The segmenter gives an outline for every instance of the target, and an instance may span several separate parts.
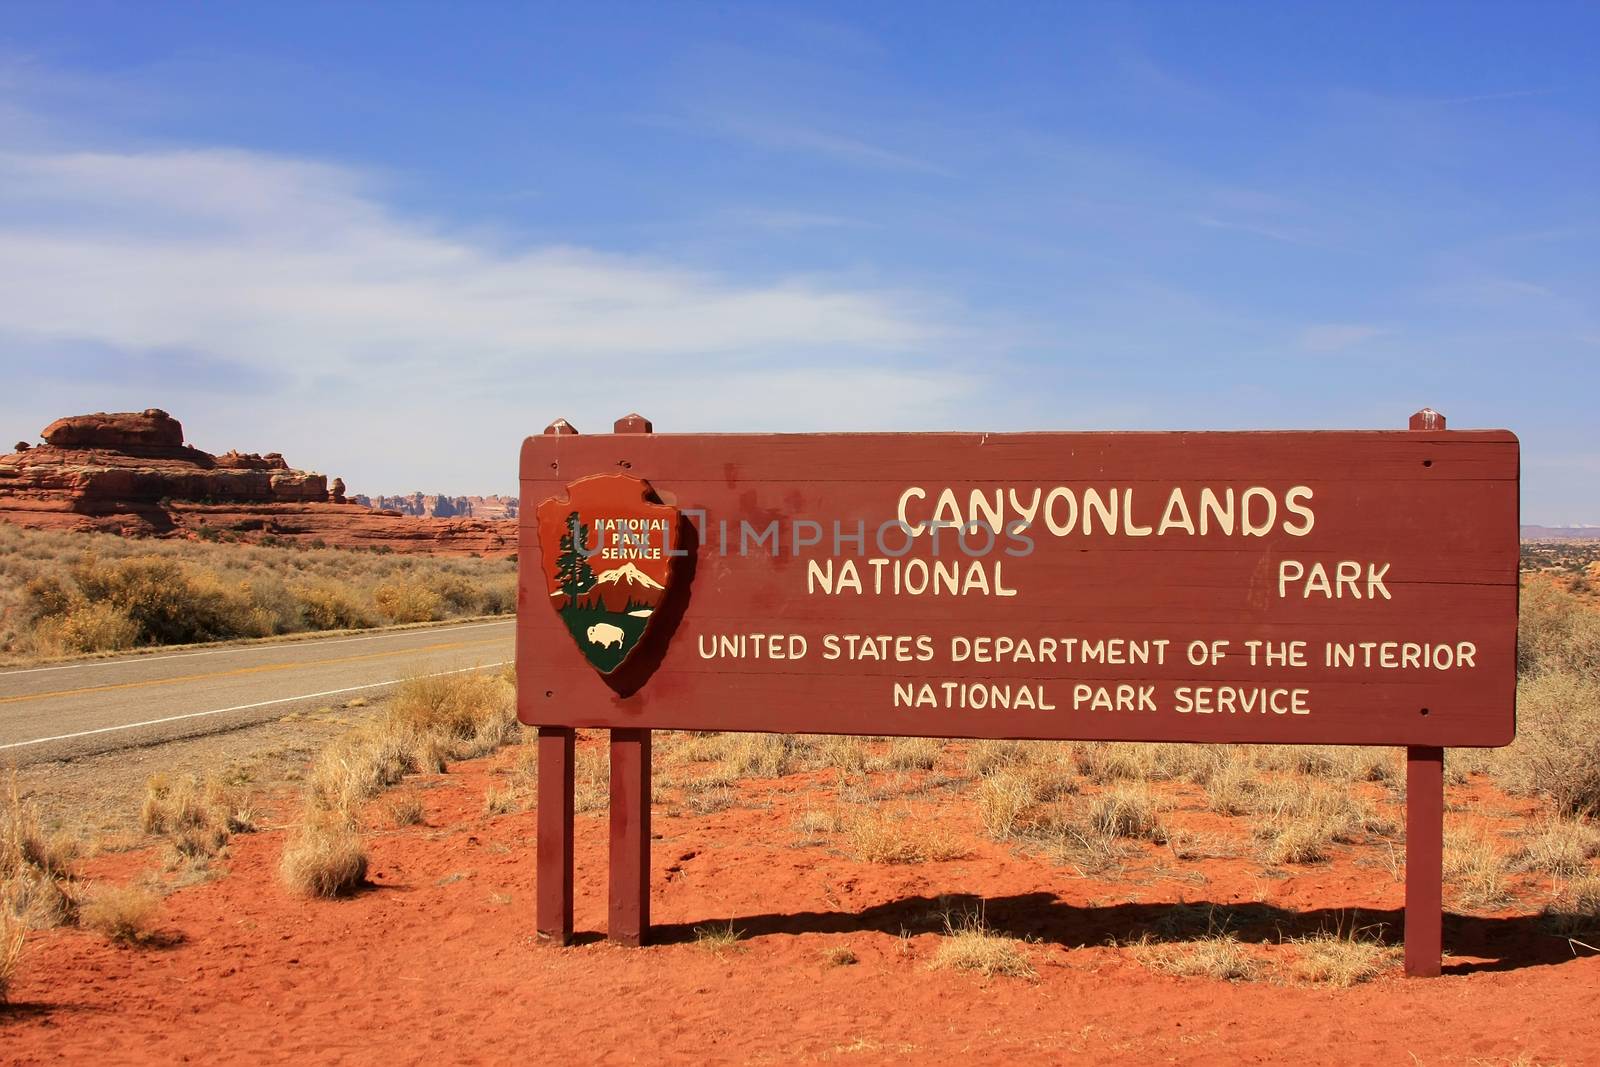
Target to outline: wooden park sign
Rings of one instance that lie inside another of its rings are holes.
[[[539,729],[539,933],[565,943],[572,931],[573,729],[611,729],[611,936],[635,944],[648,934],[650,731],[656,728],[984,738],[1407,746],[1407,971],[1439,972],[1443,746],[1504,746],[1514,737],[1519,444],[1509,431],[1446,431],[1443,417],[1425,409],[1401,432],[658,435],[637,415],[619,421],[613,434],[583,436],[562,420],[523,444],[518,644],[519,718]]]

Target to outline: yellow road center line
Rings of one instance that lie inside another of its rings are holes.
[[[57,698],[62,698],[142,687],[177,684],[279,671],[299,670],[362,661],[482,646],[504,644],[504,638],[473,641],[445,642],[398,650],[325,659],[246,667],[225,671],[102,685],[0,698],[0,705]]]

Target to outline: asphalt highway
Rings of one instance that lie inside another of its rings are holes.
[[[497,667],[513,659],[514,619],[503,619],[388,632],[155,653],[0,671],[0,767],[73,757],[219,731],[280,717],[292,711],[375,695],[409,677]]]

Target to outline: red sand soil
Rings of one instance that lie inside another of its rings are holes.
[[[913,866],[864,865],[823,847],[796,847],[790,821],[803,809],[828,802],[827,774],[743,784],[744,805],[703,817],[656,808],[653,891],[656,945],[634,951],[605,943],[605,813],[579,816],[576,947],[556,948],[532,940],[534,812],[483,817],[494,761],[476,761],[425,783],[426,826],[373,833],[371,887],[349,900],[307,901],[290,896],[275,880],[281,830],[234,838],[225,878],[173,891],[162,906],[167,948],[120,948],[87,931],[59,930],[34,936],[0,1022],[0,1061],[7,1063],[659,1063],[844,1061],[850,1063],[1600,1063],[1600,958],[1547,933],[1529,902],[1501,913],[1446,918],[1447,977],[1409,981],[1395,972],[1347,990],[1279,980],[1236,983],[1155,975],[1110,941],[1137,933],[1175,903],[1261,904],[1261,929],[1244,931],[1263,961],[1289,951],[1277,936],[1341,922],[1398,926],[1403,890],[1392,869],[1347,855],[1274,878],[1249,858],[1180,862],[1154,845],[1120,881],[1091,879],[981,838],[970,793],[935,792],[914,810],[971,840],[968,858]],[[940,942],[940,912],[963,900],[985,899],[988,924],[1034,940],[1026,949],[1038,979],[986,978],[927,967]],[[129,879],[159,864],[154,851],[100,857],[87,866],[94,878]],[[694,928],[731,922],[744,939],[722,955],[694,942]],[[1467,809],[1512,811],[1516,804],[1481,787],[1451,795]],[[845,945],[859,957],[854,965],[828,966],[822,952]]]

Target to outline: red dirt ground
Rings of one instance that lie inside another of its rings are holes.
[[[821,796],[815,774],[742,785],[746,805],[701,817],[656,811],[653,890],[656,945],[635,951],[604,943],[605,813],[579,816],[577,921],[583,943],[563,950],[532,941],[534,812],[483,817],[493,761],[478,761],[426,782],[427,825],[372,834],[371,888],[348,900],[306,901],[288,895],[275,880],[280,830],[234,838],[225,878],[173,891],[162,910],[168,948],[119,948],[88,932],[62,929],[33,936],[0,1023],[0,1059],[7,1063],[695,1063],[718,1062],[1471,1064],[1600,1063],[1600,958],[1546,933],[1530,903],[1495,915],[1446,918],[1447,977],[1407,981],[1396,972],[1348,990],[1278,980],[1236,983],[1155,975],[1108,941],[1138,933],[1175,902],[1260,903],[1262,921],[1243,933],[1262,960],[1284,959],[1277,936],[1341,922],[1398,926],[1402,887],[1390,869],[1346,855],[1275,878],[1247,859],[1180,862],[1154,845],[1122,881],[1089,879],[981,838],[970,795],[937,792],[915,809],[918,817],[943,819],[973,846],[968,858],[913,866],[864,865],[822,847],[796,847],[790,819]],[[1036,981],[929,970],[943,924],[936,916],[962,894],[985,900],[989,925],[1036,940],[1027,947]],[[148,851],[101,857],[86,865],[93,878],[129,879],[158,864]],[[744,940],[720,956],[694,941],[694,927],[731,922]],[[822,952],[843,945],[856,953],[855,965],[827,966]],[[1482,788],[1451,794],[1469,809],[1488,803]]]

